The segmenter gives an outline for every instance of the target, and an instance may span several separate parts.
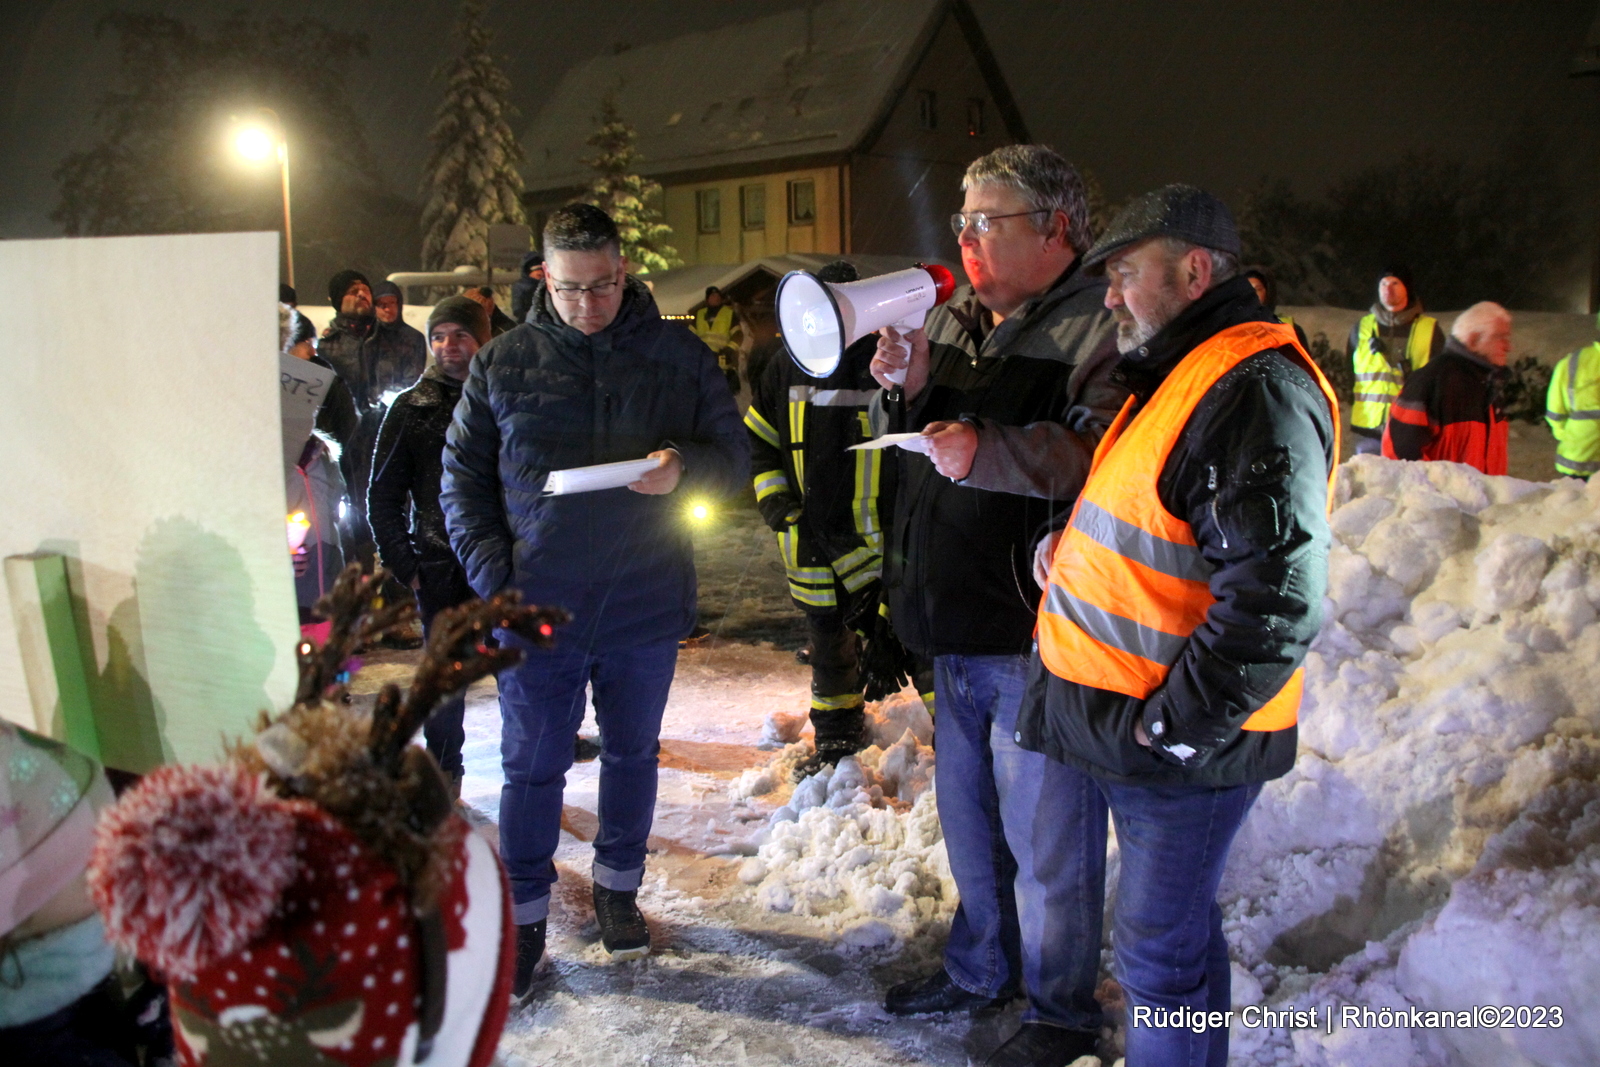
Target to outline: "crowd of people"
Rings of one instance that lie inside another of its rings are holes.
[[[1061,1067],[1097,1049],[1108,826],[1121,850],[1111,923],[1116,975],[1128,1005],[1183,1019],[1230,1008],[1229,961],[1216,894],[1232,840],[1264,784],[1293,766],[1303,658],[1320,625],[1330,539],[1328,512],[1343,423],[1335,394],[1295,324],[1279,317],[1270,276],[1241,268],[1239,231],[1226,204],[1192,185],[1169,185],[1132,200],[1096,237],[1080,173],[1048,147],[1016,144],[972,162],[952,221],[967,282],[917,330],[888,329],[852,344],[831,376],[814,379],[781,357],[749,371],[751,402],[741,418],[735,315],[713,288],[690,330],[662,318],[649,288],[629,271],[614,220],[588,204],[553,211],[513,290],[511,317],[482,289],[438,302],[422,334],[404,323],[402,291],[346,270],[328,285],[335,316],[320,338],[284,294],[282,351],[333,373],[289,483],[291,507],[315,516],[295,568],[303,607],[334,588],[346,559],[387,571],[390,599],[413,597],[430,635],[454,606],[509,591],[572,615],[559,632],[502,629],[497,640],[520,660],[499,674],[504,778],[499,835],[515,938],[504,965],[511,999],[530,996],[545,949],[565,784],[589,698],[599,725],[599,799],[591,900],[604,948],[617,960],[647,955],[651,933],[638,904],[656,798],[658,737],[681,643],[696,627],[696,578],[684,500],[754,490],[756,508],[775,534],[793,600],[807,619],[814,751],[796,773],[811,774],[864,746],[864,704],[914,682],[937,724],[937,805],[959,901],[939,967],[885,991],[884,1009],[898,1016],[966,1012],[1026,1000],[1021,1024],[986,1060],[997,1067]],[[103,1014],[110,955],[84,880],[93,815],[111,801],[98,767],[9,726],[0,741],[26,849],[0,834],[0,883],[25,878],[43,840],[65,858],[23,895],[0,896],[1,981],[23,963],[25,996],[0,996],[0,1030],[75,1051]],[[1465,310],[1445,338],[1401,265],[1382,272],[1375,305],[1350,332],[1355,451],[1506,471],[1507,434],[1500,394],[1512,316],[1488,301]],[[1562,474],[1585,478],[1600,468],[1600,342],[1570,355],[1558,366],[1547,401]],[[1128,1024],[1129,1064],[1226,1064],[1228,1028]],[[423,727],[428,753],[460,791],[463,699],[446,694]],[[624,488],[547,494],[550,472],[643,458],[656,464]],[[920,433],[920,449],[849,450],[890,431]],[[857,276],[842,259],[820,273],[836,285]],[[261,758],[304,761],[275,742]],[[150,1037],[118,1031],[119,1049]]]

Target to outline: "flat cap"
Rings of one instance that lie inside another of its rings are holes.
[[[1221,200],[1192,185],[1171,184],[1138,197],[1122,209],[1084,259],[1084,268],[1098,274],[1102,271],[1105,260],[1123,248],[1153,237],[1172,237],[1195,245],[1239,256],[1241,243],[1232,213]]]

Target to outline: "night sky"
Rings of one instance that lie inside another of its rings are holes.
[[[1532,126],[1553,143],[1586,233],[1600,220],[1594,176],[1600,161],[1600,78],[1570,80],[1565,73],[1596,12],[1596,0],[1489,0],[1485,2],[1268,2],[1264,0],[1118,0],[1114,3],[1044,3],[1021,0],[971,0],[1034,136],[1098,174],[1114,199],[1182,178],[1231,198],[1262,175],[1288,177],[1302,193],[1415,148],[1457,157],[1492,152],[1511,135]],[[56,199],[51,172],[66,153],[90,142],[92,113],[116,69],[112,43],[92,36],[95,19],[116,7],[158,11],[201,22],[228,5],[195,0],[150,3],[95,0],[0,0],[0,191],[0,237],[48,236],[58,232],[47,216]],[[348,81],[382,171],[395,192],[415,196],[429,125],[442,88],[429,75],[449,47],[454,0],[322,0],[271,4],[284,17],[311,16],[370,35],[372,55],[352,65]],[[499,1],[489,15],[518,106],[530,116],[569,65],[616,45],[666,38],[690,28],[802,6],[797,0],[591,0],[567,4]]]

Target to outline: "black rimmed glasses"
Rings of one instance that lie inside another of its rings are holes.
[[[1034,209],[1036,210],[998,215],[990,215],[982,212],[956,213],[949,218],[952,230],[958,239],[969,224],[978,236],[984,236],[990,232],[992,222],[1000,219],[1050,213],[1050,209]]]
[[[584,295],[591,295],[597,298],[604,298],[612,294],[620,283],[610,280],[587,286],[577,286],[552,284],[551,289],[558,298],[568,302],[577,302],[582,299]]]

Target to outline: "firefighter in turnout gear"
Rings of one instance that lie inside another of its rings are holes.
[[[1594,342],[1564,357],[1556,366],[1548,389],[1546,419],[1558,443],[1555,467],[1559,475],[1587,480],[1600,469],[1600,342]]]
[[[1385,270],[1378,280],[1378,302],[1353,326],[1348,343],[1354,374],[1354,402],[1350,413],[1356,453],[1379,454],[1390,407],[1398,396],[1408,375],[1426,365],[1443,347],[1444,335],[1434,318],[1423,313],[1409,270],[1398,265]]]
[[[732,393],[737,397],[740,388],[738,367],[742,333],[733,308],[727,304],[721,290],[714,285],[705,289],[705,304],[694,313],[693,331],[715,354]]]
[[[868,370],[878,338],[871,334],[849,347],[834,374],[817,379],[800,370],[785,353],[776,354],[752,386],[752,401],[744,419],[752,444],[752,466],[758,509],[777,537],[794,602],[806,615],[811,645],[812,690],[810,717],[815,733],[816,755],[796,772],[803,776],[858,750],[863,742],[866,673],[858,627],[869,640],[887,642],[903,657],[888,630],[887,613],[880,611],[883,534],[880,519],[891,498],[883,479],[893,471],[881,450],[846,451],[850,446],[871,438],[867,409],[878,388]],[[841,260],[822,269],[817,276],[835,284],[856,280],[856,269]],[[931,692],[931,678],[918,686]]]

